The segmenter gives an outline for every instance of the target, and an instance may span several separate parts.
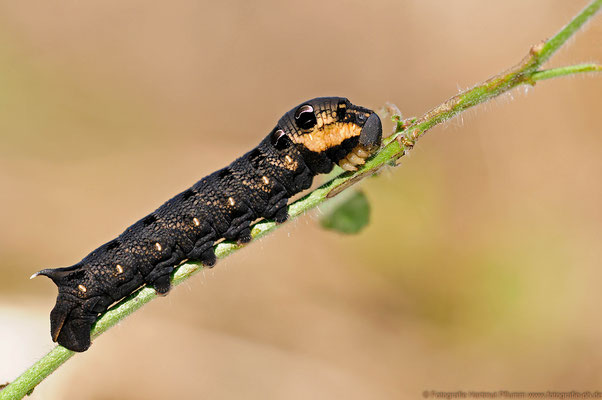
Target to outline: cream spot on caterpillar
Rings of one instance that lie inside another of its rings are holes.
[[[234,206],[235,204],[235,200],[231,197],[229,197],[228,200],[228,202],[230,206]]]
[[[298,163],[292,158],[288,155],[287,154],[284,158],[285,164],[284,162],[284,167],[289,170],[291,171],[295,171],[298,167]]]
[[[200,222],[198,218],[194,217],[193,220],[193,222],[195,226],[199,226],[200,224]]]
[[[268,177],[267,176],[263,176],[262,179],[263,183],[267,185],[267,183],[268,185],[270,181]]]
[[[87,290],[87,289],[84,285],[80,284],[79,286],[78,284],[78,288],[81,292],[85,293]]]
[[[123,267],[119,264],[117,264],[115,268],[116,268],[117,273],[119,274],[123,273]]]
[[[156,244],[155,242],[155,246],[158,251],[161,251],[162,249],[162,248],[161,244],[157,242]]]

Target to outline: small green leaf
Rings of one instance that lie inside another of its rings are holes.
[[[362,191],[354,191],[352,195],[347,197],[337,204],[331,210],[327,210],[325,214],[320,221],[323,228],[333,230],[347,234],[355,234],[359,232],[369,223],[370,215],[370,205],[365,195]]]

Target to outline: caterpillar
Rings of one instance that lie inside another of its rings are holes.
[[[330,172],[336,163],[346,170],[354,170],[379,148],[382,137],[382,124],[376,113],[364,107],[353,105],[348,99],[340,97],[320,97],[305,102],[285,113],[271,132],[253,149],[234,161],[230,165],[207,176],[166,202],[155,211],[127,228],[121,235],[96,249],[76,264],[69,267],[42,270],[31,276],[43,275],[50,278],[59,288],[56,303],[50,314],[51,336],[53,341],[73,351],[82,352],[91,346],[90,330],[98,317],[112,305],[144,285],[151,285],[159,295],[166,295],[170,289],[170,276],[176,266],[186,260],[199,261],[205,266],[212,267],[216,262],[213,244],[222,239],[246,243],[251,240],[250,224],[258,218],[272,219],[280,224],[288,219],[287,206],[290,197],[310,187],[314,176]]]

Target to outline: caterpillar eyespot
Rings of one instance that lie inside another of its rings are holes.
[[[297,125],[300,129],[305,130],[310,129],[317,124],[317,120],[314,113],[314,109],[310,104],[305,104],[298,108],[295,114],[295,120]]]
[[[273,146],[278,150],[283,150],[290,146],[292,143],[282,129],[278,129],[272,134],[271,139]]]
[[[223,239],[245,243],[251,240],[250,224],[259,218],[274,219],[278,224],[288,219],[287,202],[290,197],[310,187],[315,175],[330,172],[336,163],[349,170],[360,164],[380,146],[382,135],[381,121],[373,111],[356,105],[341,97],[322,97],[307,101],[284,114],[270,134],[262,140],[258,146],[223,168],[203,178],[188,189],[169,200],[154,212],[126,229],[120,236],[98,248],[71,267],[42,270],[32,276],[44,275],[53,280],[59,290],[55,306],[50,314],[52,340],[69,349],[80,352],[87,350],[91,344],[90,331],[93,324],[108,307],[144,285],[152,286],[158,294],[167,294],[170,289],[170,273],[184,260],[200,261],[207,266],[213,266],[217,260],[213,248],[216,241]],[[318,125],[316,114],[321,119]]]

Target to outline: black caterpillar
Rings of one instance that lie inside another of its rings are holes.
[[[166,294],[170,289],[170,275],[176,266],[185,260],[199,260],[206,266],[212,266],[217,262],[213,247],[218,239],[235,240],[244,244],[251,240],[250,223],[259,218],[273,219],[280,224],[288,218],[287,204],[290,197],[310,187],[315,175],[330,172],[336,163],[346,170],[354,170],[380,146],[382,135],[381,121],[373,111],[350,103],[346,98],[324,97],[310,100],[287,112],[264,140],[255,148],[234,161],[230,165],[207,176],[128,228],[118,237],[94,250],[81,261],[70,267],[43,270],[31,276],[43,275],[51,278],[58,287],[57,302],[50,315],[52,340],[71,350],[81,352],[89,349],[91,327],[102,313],[111,305],[145,284],[152,285],[158,294]]]

